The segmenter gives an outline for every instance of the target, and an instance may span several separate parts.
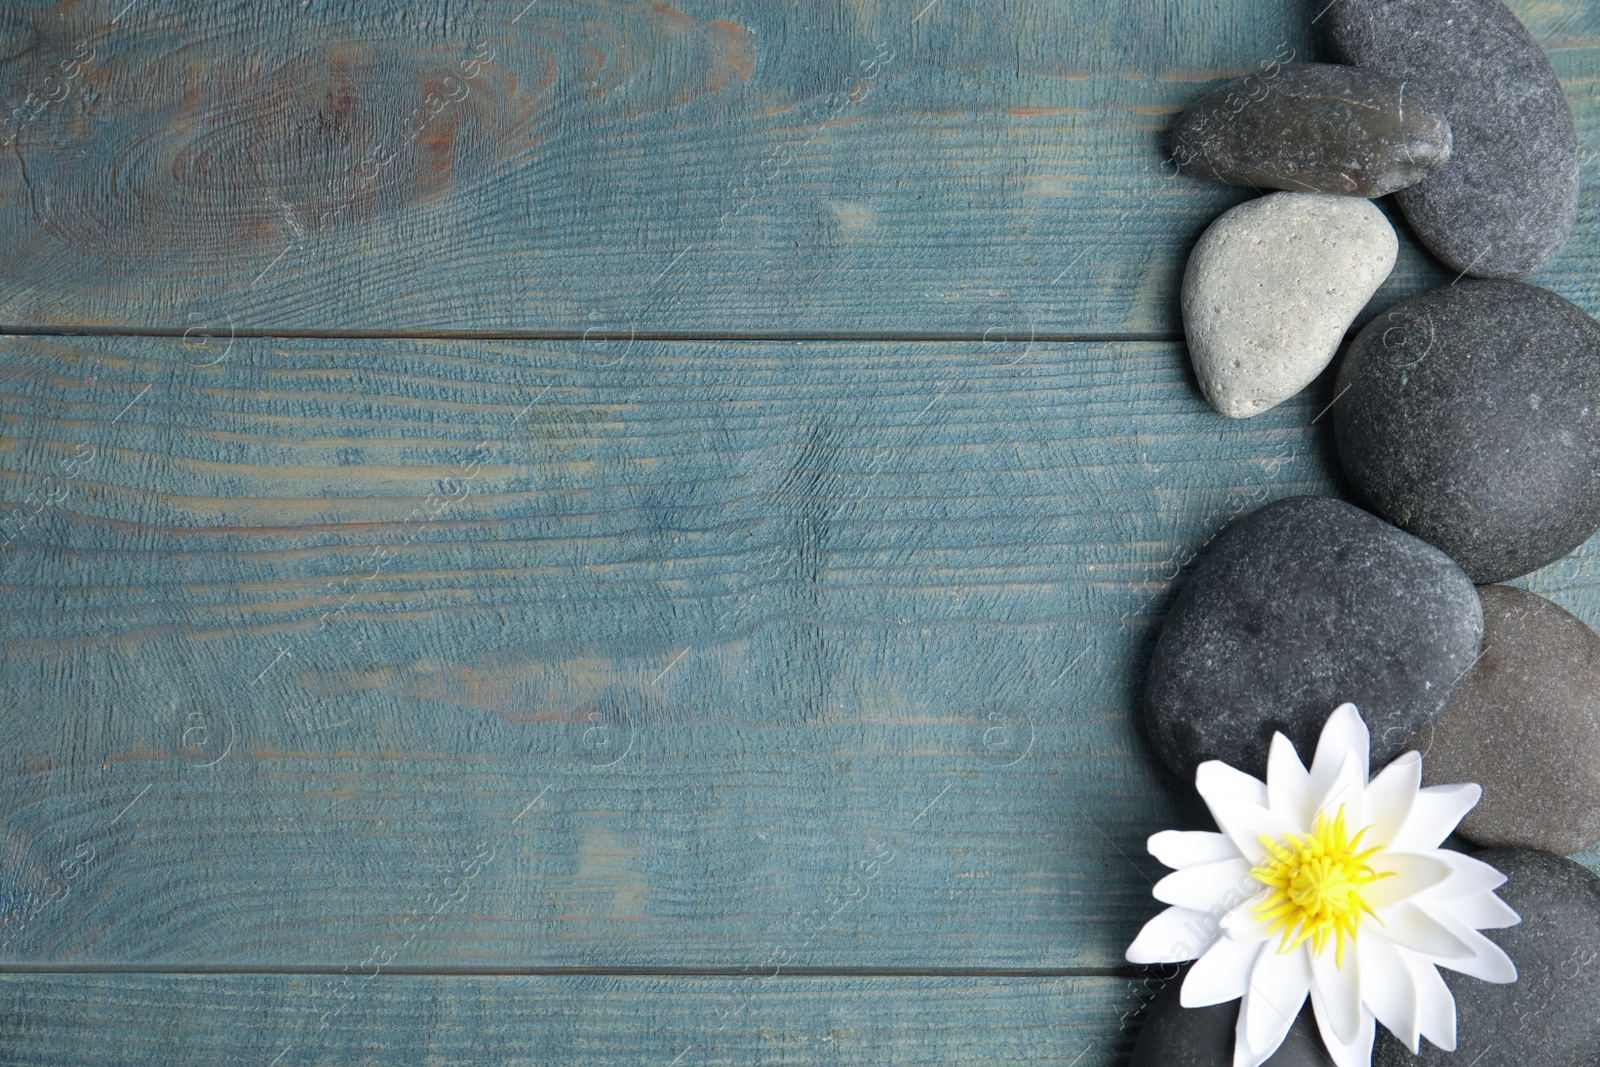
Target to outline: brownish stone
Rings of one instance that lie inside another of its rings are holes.
[[[1510,586],[1481,586],[1485,628],[1481,658],[1432,726],[1422,731],[1413,745],[1424,754],[1425,784],[1477,782],[1484,788],[1483,798],[1459,825],[1461,834],[1484,845],[1515,845],[1569,855],[1600,841],[1600,636],[1582,621],[1542,597]]]

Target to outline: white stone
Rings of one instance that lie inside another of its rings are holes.
[[[1219,217],[1203,235],[1189,258],[1182,290],[1182,310],[1190,354],[1204,395],[1215,409],[1232,418],[1249,418],[1272,408],[1309,385],[1333,359],[1350,325],[1393,270],[1399,246],[1391,223],[1368,199],[1285,191],[1241,204]]]

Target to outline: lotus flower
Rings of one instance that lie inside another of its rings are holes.
[[[1272,738],[1266,783],[1215,760],[1198,767],[1196,784],[1222,833],[1165,831],[1150,837],[1149,852],[1174,871],[1154,887],[1155,898],[1171,906],[1147,924],[1127,951],[1129,962],[1144,964],[1197,960],[1183,983],[1180,1002],[1191,1009],[1242,998],[1236,1033],[1234,1067],[1258,1067],[1278,1049],[1309,994],[1322,1038],[1337,1067],[1368,1067],[1378,1021],[1416,1053],[1422,1036],[1446,1051],[1455,1049],[1455,1000],[1436,968],[1445,967],[1495,984],[1516,981],[1514,963],[1478,930],[1509,927],[1521,919],[1493,893],[1506,878],[1487,864],[1439,846],[1482,795],[1476,784],[1421,788],[1421,756],[1407,751],[1369,781],[1369,733],[1354,704],[1336,708],[1325,725],[1309,772],[1282,733]]]

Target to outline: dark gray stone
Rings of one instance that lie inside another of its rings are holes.
[[[1372,1061],[1379,1067],[1600,1067],[1600,878],[1573,861],[1544,852],[1506,848],[1474,854],[1507,875],[1508,881],[1497,894],[1521,916],[1523,922],[1507,929],[1483,931],[1509,955],[1519,971],[1516,983],[1496,985],[1440,968],[1457,1003],[1457,1050],[1447,1054],[1424,1040],[1416,1057],[1380,1025]]]
[[[1235,1032],[1239,1009],[1239,1001],[1188,1010],[1180,1004],[1181,977],[1166,984],[1149,1005],[1129,1067],[1233,1067]],[[1263,1067],[1326,1067],[1329,1062],[1308,1000],[1279,1049],[1264,1063]]]
[[[1600,326],[1575,305],[1538,287],[1505,281],[1468,281],[1415,296],[1369,324],[1353,342],[1340,368],[1333,411],[1339,457],[1353,485],[1377,513],[1452,555],[1477,583],[1493,583],[1516,577],[1565,556],[1600,528]]]
[[[1485,586],[1478,591],[1483,604],[1485,629],[1480,659],[1445,709],[1411,746],[1423,753],[1426,784],[1476,782],[1484,788],[1482,800],[1461,822],[1459,832],[1482,845],[1519,845],[1567,855],[1600,842],[1600,637],[1582,621],[1540,596],[1510,586]]]
[[[1382,196],[1418,182],[1450,158],[1452,133],[1443,113],[1403,81],[1377,72],[1333,64],[1296,64],[1261,71],[1231,82],[1202,98],[1185,112],[1174,129],[1173,160],[1183,171],[1218,182],[1258,188],[1372,197]]]
[[[1284,732],[1308,764],[1328,715],[1346,700],[1356,704],[1369,728],[1374,767],[1391,758],[1447,703],[1477,655],[1482,627],[1480,600],[1467,576],[1442,552],[1349,504],[1329,498],[1297,497],[1273,503],[1231,526],[1205,554],[1174,602],[1156,644],[1146,683],[1146,732],[1155,751],[1177,774],[1191,781],[1199,763],[1216,758],[1261,778],[1273,732]]]
[[[1373,766],[1394,757],[1449,700],[1477,655],[1484,620],[1476,589],[1446,554],[1345,502],[1298,495],[1269,505],[1229,527],[1201,559],[1174,602],[1155,644],[1146,685],[1146,735],[1166,765],[1190,781],[1203,760],[1223,760],[1256,777],[1265,774],[1272,734],[1281,730],[1308,762],[1330,713],[1346,701],[1355,702],[1373,736]]]
[[[1339,0],[1325,13],[1334,47],[1343,61],[1400,78],[1446,113],[1453,135],[1452,157],[1436,173],[1397,194],[1397,201],[1422,241],[1452,269],[1491,278],[1523,278],[1552,261],[1566,242],[1576,219],[1579,188],[1578,148],[1573,116],[1558,80],[1539,45],[1500,0]]]

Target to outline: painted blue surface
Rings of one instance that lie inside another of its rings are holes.
[[[1204,407],[1188,370],[1172,298],[1189,242],[1238,193],[1160,176],[1160,142],[1182,104],[1281,48],[1310,49],[1302,5],[816,4],[377,5],[198,10],[152,1],[117,15],[85,4],[4,12],[0,85],[13,111],[0,221],[8,281],[0,302],[0,403],[0,652],[0,1059],[45,1063],[682,1062],[1122,1063],[1141,993],[1117,974],[1124,945],[1153,909],[1147,834],[1200,818],[1146,754],[1133,721],[1143,657],[1175,580],[1230,519],[1274,498],[1337,491],[1326,422],[1327,379],[1269,415],[1231,423]],[[1585,144],[1595,143],[1596,12],[1575,1],[1518,5],[1566,81]],[[1526,583],[1593,623],[1600,619],[1600,545],[1593,543]],[[1586,195],[1578,239],[1540,281],[1593,309],[1593,201]],[[1442,277],[1407,240],[1400,269],[1373,308]]]

